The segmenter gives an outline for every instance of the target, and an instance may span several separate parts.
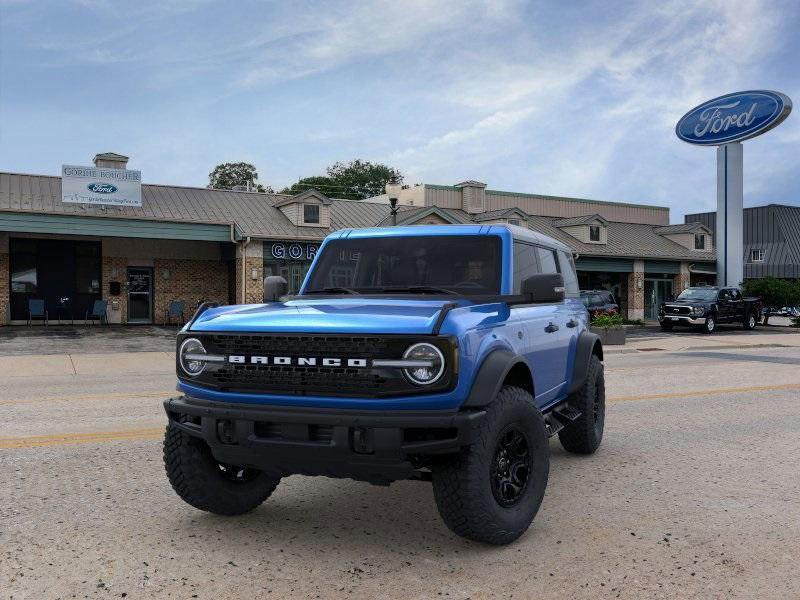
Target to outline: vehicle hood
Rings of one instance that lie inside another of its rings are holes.
[[[674,300],[663,303],[663,306],[706,306],[714,301],[702,300]]]
[[[386,299],[345,297],[332,299],[297,299],[266,304],[225,306],[206,310],[188,328],[192,331],[292,332],[313,333],[357,333],[426,334],[431,333],[442,306],[452,300],[445,299]]]

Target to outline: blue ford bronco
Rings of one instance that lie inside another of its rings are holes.
[[[297,296],[286,296],[285,280],[267,277],[264,305],[202,306],[178,335],[176,365],[180,395],[165,402],[168,420],[163,451],[167,474],[178,496],[197,509],[233,516],[253,510],[272,494],[282,477],[297,474],[350,478],[382,485],[406,478],[432,482],[437,507],[446,525],[459,536],[495,544],[510,543],[526,531],[542,503],[549,474],[548,438],[557,434],[566,451],[589,455],[597,449],[603,436],[605,401],[602,344],[589,330],[569,247],[522,227],[494,225],[417,226],[337,231],[325,239]]]

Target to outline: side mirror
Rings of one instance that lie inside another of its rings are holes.
[[[283,277],[274,275],[272,276],[267,276],[264,280],[264,302],[276,302],[283,296],[287,295],[288,291],[288,283]]]
[[[548,273],[546,274],[537,274],[530,276],[522,281],[521,288],[521,293],[530,297],[532,302],[537,303],[559,303],[563,301],[565,296],[565,292],[563,275],[556,273]]]

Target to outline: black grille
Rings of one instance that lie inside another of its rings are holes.
[[[313,357],[318,359],[318,366],[308,366],[223,363],[218,365],[209,364],[204,372],[198,377],[187,379],[190,383],[212,387],[222,391],[264,393],[287,395],[321,395],[363,397],[376,397],[414,392],[440,391],[451,384],[447,373],[441,381],[427,388],[421,388],[409,382],[399,368],[345,367],[320,366],[323,358],[339,358],[344,365],[348,359],[365,359],[369,361],[380,358],[399,359],[411,343],[423,341],[423,337],[394,336],[261,335],[251,334],[204,334],[193,336],[199,338],[209,354],[223,355],[281,357]],[[431,338],[425,341],[435,342],[447,357],[451,356],[448,341],[441,338]]]
[[[690,307],[686,306],[665,306],[665,314],[670,315],[686,315],[690,314]]]

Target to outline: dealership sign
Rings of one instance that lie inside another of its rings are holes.
[[[97,204],[119,206],[142,207],[141,192],[141,172],[130,170],[62,165],[62,203]]]
[[[708,101],[692,109],[681,118],[676,127],[676,134],[683,141],[699,145],[721,145],[745,140],[761,134],[780,124],[790,114],[792,107],[791,100],[783,94],[771,91],[757,90],[732,93]]]
[[[311,260],[313,260],[318,250],[319,245],[315,244],[291,243],[288,244],[278,242],[271,244],[270,254],[273,259]]]

